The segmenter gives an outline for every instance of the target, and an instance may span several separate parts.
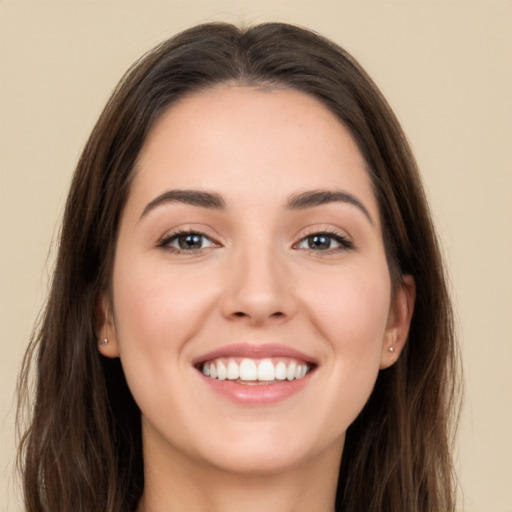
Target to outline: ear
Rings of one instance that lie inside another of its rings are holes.
[[[102,355],[111,358],[119,357],[120,353],[119,347],[117,339],[111,303],[108,293],[102,292],[97,299],[96,311],[97,324],[96,329],[98,340],[98,349]]]
[[[380,369],[384,369],[389,367],[397,361],[406,342],[412,317],[416,295],[416,287],[413,277],[409,275],[404,275],[401,282],[393,295],[389,313],[388,322],[383,340]]]

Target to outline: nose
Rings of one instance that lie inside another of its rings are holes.
[[[254,326],[259,326],[269,323],[282,323],[293,317],[296,311],[297,303],[293,288],[293,280],[285,264],[280,257],[270,250],[262,250],[260,246],[258,250],[248,250],[234,254],[229,264],[225,288],[221,305],[223,315],[231,320],[237,320],[244,321]]]

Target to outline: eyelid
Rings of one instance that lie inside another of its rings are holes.
[[[293,248],[303,250],[314,252],[320,255],[325,255],[340,252],[347,251],[355,248],[355,245],[349,236],[333,228],[321,229],[323,228],[311,228],[307,233],[302,233],[298,242],[294,243]],[[317,250],[309,248],[300,248],[298,246],[309,238],[316,235],[328,237],[335,240],[339,245],[338,247],[321,250]]]
[[[206,233],[210,229],[200,228],[196,228],[190,225],[178,227],[168,231],[157,241],[156,246],[176,254],[180,253],[188,255],[198,254],[208,249],[223,246],[223,242],[219,242],[218,238]],[[306,232],[300,233],[300,237],[292,246],[293,249],[313,252],[320,256],[347,251],[355,248],[355,245],[350,236],[340,230],[336,229],[332,227],[324,228],[320,226],[309,226]],[[184,235],[197,235],[211,242],[207,247],[191,248],[185,248],[175,247],[169,244]],[[298,246],[303,243],[310,237],[315,236],[325,236],[334,240],[338,245],[337,247],[322,249],[316,249]]]
[[[176,228],[167,232],[157,241],[156,246],[175,254],[180,254],[192,255],[197,254],[211,247],[220,247],[222,244],[214,237],[204,232],[204,229],[197,229],[190,226],[185,227]],[[197,235],[210,241],[211,245],[205,247],[186,249],[171,246],[170,243],[180,237],[187,235]]]

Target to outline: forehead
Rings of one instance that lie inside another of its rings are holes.
[[[185,151],[190,148],[190,142],[197,144],[199,141],[190,139],[191,135],[195,135],[202,145],[216,146],[222,148],[230,146],[232,154],[237,149],[236,142],[245,142],[239,153],[246,154],[252,147],[263,141],[267,154],[277,151],[281,154],[301,139],[310,143],[292,148],[296,154],[305,154],[313,145],[317,144],[330,154],[342,151],[344,160],[352,159],[356,164],[362,164],[363,158],[349,132],[335,115],[313,96],[293,89],[266,89],[254,87],[230,85],[221,85],[214,88],[197,92],[187,96],[175,103],[162,114],[151,129],[139,157],[139,162],[161,154],[163,147],[173,142]]]
[[[364,197],[374,214],[377,210],[370,180],[364,159],[351,135],[338,118],[317,99],[305,93],[289,89],[261,89],[252,87],[223,85],[193,94],[172,105],[157,121],[150,131],[137,162],[133,193],[145,196],[149,199],[166,188],[187,188],[196,187],[223,192],[244,192],[246,201],[263,194],[270,198],[317,188],[340,188]]]

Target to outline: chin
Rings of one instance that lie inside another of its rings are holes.
[[[248,475],[261,476],[282,474],[298,467],[307,462],[310,457],[310,455],[302,450],[294,449],[287,450],[265,447],[263,450],[262,447],[249,446],[249,447],[224,450],[220,454],[210,455],[210,464],[220,470],[227,472]]]
[[[264,475],[281,474],[299,468],[317,458],[334,456],[340,461],[344,438],[344,434],[333,440],[318,435],[312,434],[310,430],[295,429],[289,426],[265,425],[259,424],[250,428],[230,429],[229,436],[219,436],[216,441],[210,436],[208,444],[202,446],[200,457],[214,467],[227,472],[243,474]]]

